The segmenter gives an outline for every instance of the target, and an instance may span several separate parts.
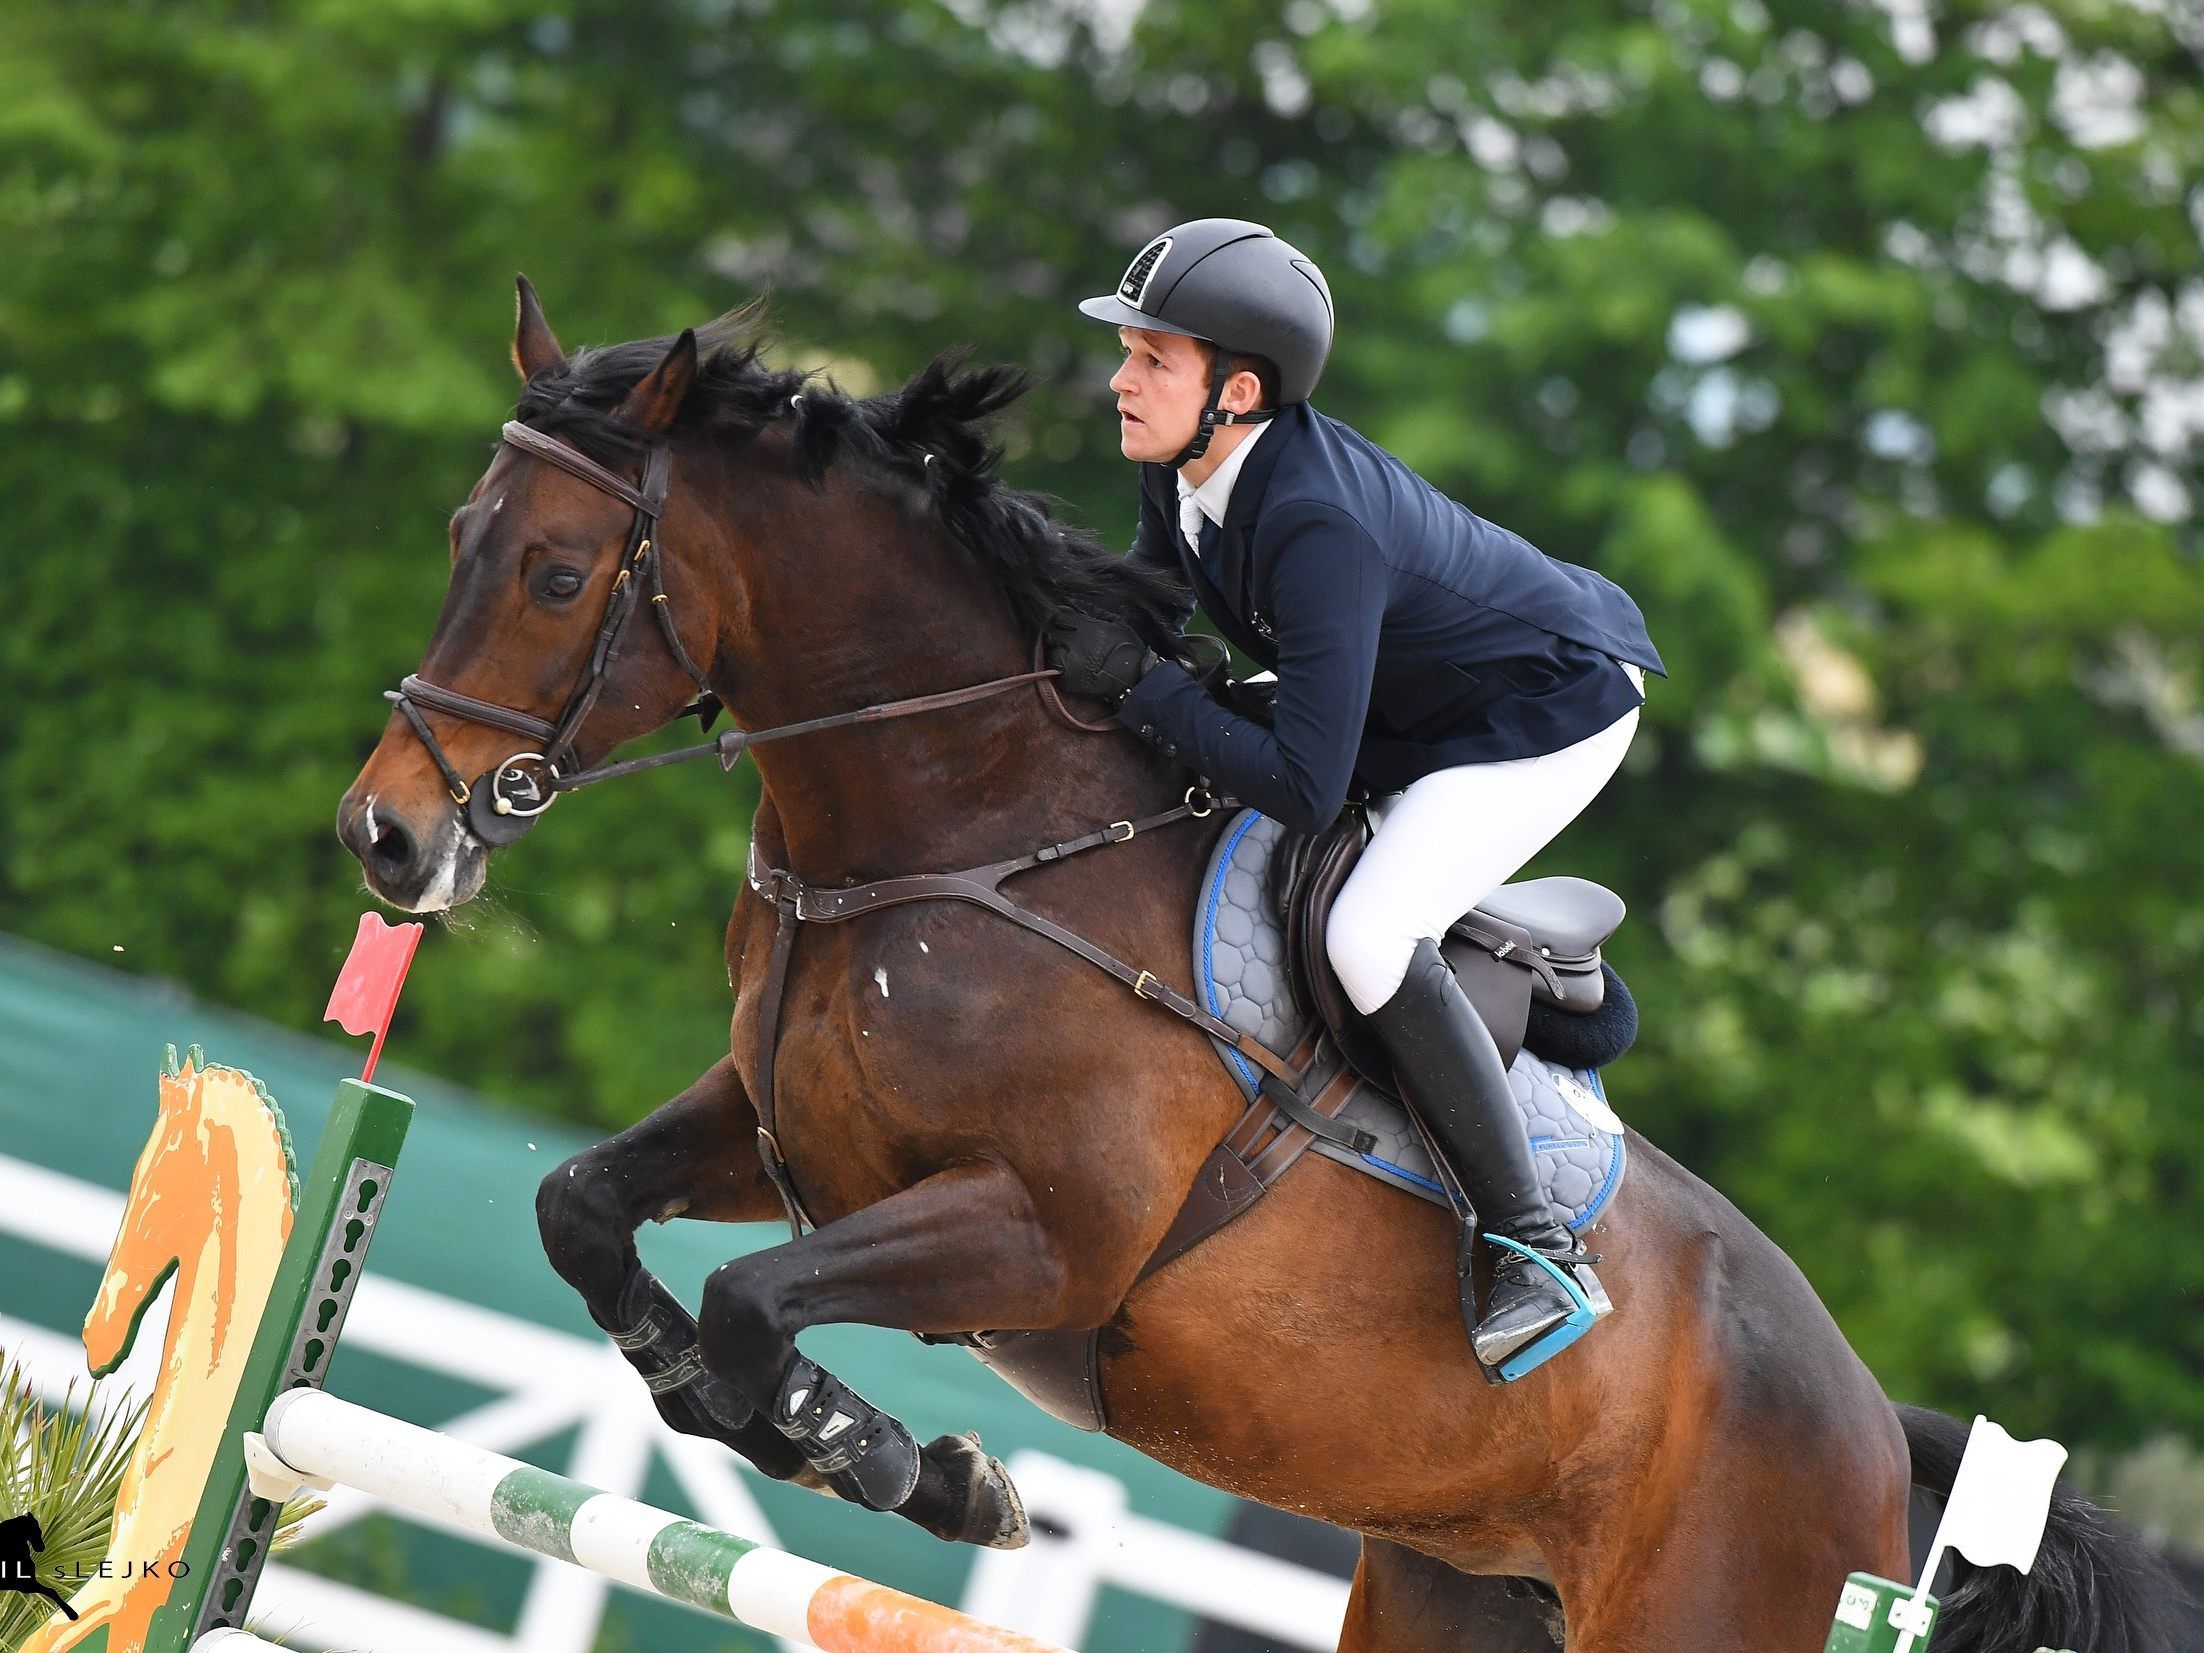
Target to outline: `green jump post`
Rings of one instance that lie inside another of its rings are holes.
[[[1909,1616],[1913,1604],[1914,1588],[1865,1573],[1852,1573],[1844,1585],[1824,1653],[1896,1653],[1909,1624],[1913,1630],[1912,1647],[1926,1653],[1940,1603],[1930,1595],[1922,1603],[1924,1615],[1916,1624]]]
[[[154,1614],[146,1644],[148,1653],[184,1653],[215,1630],[242,1629],[277,1526],[280,1507],[249,1492],[242,1442],[247,1431],[257,1431],[276,1397],[290,1390],[322,1387],[415,1109],[410,1098],[349,1078],[342,1082],[311,1168],[304,1177],[293,1224],[183,1556],[188,1569],[171,1600]]]

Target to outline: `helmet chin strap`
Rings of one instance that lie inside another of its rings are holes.
[[[1226,352],[1220,347],[1214,347],[1208,394],[1193,439],[1167,464],[1175,470],[1205,455],[1217,427],[1232,424],[1257,424],[1272,420],[1276,410],[1261,409],[1237,413],[1220,407],[1222,391],[1231,374]]]

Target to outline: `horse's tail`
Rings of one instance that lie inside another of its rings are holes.
[[[1935,1653],[2030,1653],[2041,1648],[2078,1650],[2082,1653],[2176,1653],[2180,1588],[2168,1567],[2148,1545],[2111,1521],[2104,1511],[2061,1485],[2053,1491],[2048,1521],[2035,1566],[2026,1575],[2006,1566],[1978,1567],[1954,1555],[1954,1585],[1945,1596],[1934,1636]],[[1900,1404],[1898,1411],[1911,1453],[1913,1482],[1941,1497],[1950,1495],[1970,1430],[1968,1424],[1933,1410]]]

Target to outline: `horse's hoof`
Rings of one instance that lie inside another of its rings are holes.
[[[1023,1503],[1003,1463],[985,1452],[976,1433],[940,1436],[924,1449],[921,1483],[901,1512],[943,1540],[999,1549],[1024,1548],[1031,1531]]]
[[[1018,1549],[1026,1546],[1030,1538],[1030,1524],[1020,1495],[1002,1462],[989,1455],[986,1462],[985,1498],[975,1498],[975,1510],[984,1507],[993,1511],[988,1535],[974,1540],[985,1548]],[[974,1433],[970,1438],[977,1448],[978,1438]]]

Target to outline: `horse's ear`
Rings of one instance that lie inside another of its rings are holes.
[[[563,352],[545,317],[536,292],[526,275],[517,275],[517,320],[511,359],[524,382],[542,371],[563,369],[566,364]]]
[[[619,419],[645,435],[659,435],[670,427],[694,382],[699,365],[695,329],[685,329],[659,364],[631,391],[616,414]]]

